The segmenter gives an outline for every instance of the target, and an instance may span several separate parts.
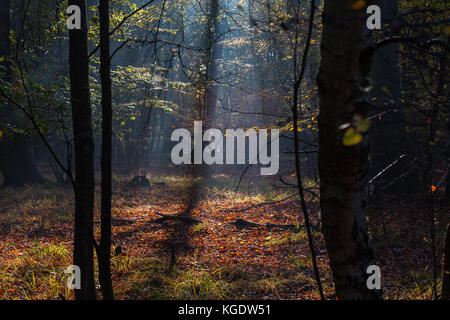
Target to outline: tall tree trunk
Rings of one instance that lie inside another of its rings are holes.
[[[447,142],[446,149],[444,153],[445,158],[446,156],[447,164],[447,177],[445,189],[445,196],[447,204],[450,204],[450,105],[448,102],[447,104]],[[443,65],[441,65],[441,68],[446,68],[447,64],[446,61],[448,61],[449,52],[447,49],[444,54],[445,55],[442,59]],[[446,69],[443,69],[443,73],[444,79],[447,71]]]
[[[87,30],[86,11],[85,0],[69,0],[69,5],[77,5],[81,10],[81,30],[69,30],[69,63],[74,140],[76,178],[75,185],[75,220],[74,243],[74,264],[81,268],[81,289],[75,291],[76,298],[82,300],[96,298],[95,290],[93,256],[94,239],[93,234],[94,190],[95,185],[94,174],[94,149],[89,84],[89,68]]]
[[[102,91],[102,144],[101,167],[102,186],[101,203],[101,239],[98,253],[99,273],[99,280],[101,287],[103,298],[109,300],[113,299],[113,292],[111,276],[110,258],[111,252],[111,204],[112,190],[111,173],[112,135],[112,94],[110,70],[110,32],[109,28],[110,24],[109,15],[109,0],[100,0],[99,5],[100,27],[100,71]]]
[[[218,43],[219,41],[218,37],[223,33],[223,25],[218,19],[220,7],[219,8],[218,0],[209,0],[210,9],[207,23],[208,29],[208,37],[206,46],[207,56],[207,69],[205,100],[205,117],[207,122],[205,125],[207,128],[212,127],[211,121],[214,121],[217,105],[219,98],[218,96],[219,92],[217,83],[219,72],[219,60],[222,54],[222,45]]]
[[[363,88],[368,86],[367,77],[370,73],[371,55],[365,50],[369,39],[365,21],[365,7],[354,11],[346,0],[326,0],[324,4],[323,19],[323,34],[321,48],[321,64],[318,77],[320,104],[319,129],[319,165],[321,185],[321,195],[320,200],[323,232],[327,247],[337,295],[338,299],[381,299],[380,290],[368,290],[366,268],[375,264],[373,252],[369,239],[366,215],[368,171],[368,142],[366,136],[359,145],[347,146],[343,144],[344,131],[339,128],[342,124],[352,123],[355,116],[366,117],[368,110],[364,97]]]
[[[438,127],[438,123],[437,123],[439,116],[441,104],[440,100],[445,96],[443,96],[446,80],[446,53],[444,52],[440,57],[438,82],[437,80],[436,98],[437,102],[433,104],[430,115],[430,119],[428,127],[428,141],[430,142],[428,145],[426,173],[425,179],[426,183],[426,189],[428,190],[430,205],[429,223],[430,225],[431,249],[433,269],[433,289],[434,297],[436,300],[438,296],[437,287],[437,273],[436,250],[435,227],[435,197],[433,189],[432,191],[433,181],[434,156],[435,151],[434,147],[431,143],[436,141]]]
[[[450,104],[448,104],[447,109],[447,132],[448,138],[445,155],[447,159],[447,178],[445,190],[445,194],[446,202],[450,204]]]
[[[445,241],[444,248],[444,253],[443,251],[444,257],[443,271],[442,280],[442,286],[441,299],[444,300],[450,300],[450,222],[447,226]]]
[[[31,145],[29,137],[15,133],[7,136],[5,135],[0,136],[0,170],[4,177],[3,186],[22,186],[26,184],[42,183],[43,179],[38,170],[35,163],[30,149]],[[3,67],[0,71],[0,78],[9,83],[12,81],[9,57],[11,53],[10,42],[11,16],[10,18],[11,0],[0,0],[0,59],[1,57],[0,66]],[[14,126],[17,124],[14,107],[9,105],[0,106],[0,130],[4,133],[2,129],[7,123]]]

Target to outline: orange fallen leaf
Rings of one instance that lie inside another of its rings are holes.
[[[353,10],[358,10],[356,11],[360,10],[365,7],[366,3],[366,1],[364,0],[356,0],[356,1],[349,5]]]

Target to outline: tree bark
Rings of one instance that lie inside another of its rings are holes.
[[[447,107],[447,112],[448,116],[447,123],[447,130],[448,138],[445,155],[447,160],[447,177],[445,190],[445,194],[446,202],[450,204],[450,103]]]
[[[447,142],[446,149],[444,153],[445,158],[446,156],[447,164],[447,174],[445,190],[445,196],[447,204],[450,204],[450,105],[448,102],[447,104]],[[448,50],[444,52],[445,56],[442,59],[443,65],[441,65],[441,68],[446,68],[447,63],[445,62],[449,60],[446,60],[449,55]],[[443,74],[445,80],[446,69],[443,69]]]
[[[224,32],[224,27],[218,17],[220,8],[217,0],[210,0],[209,4],[210,10],[207,22],[208,32],[208,38],[206,42],[207,64],[206,88],[205,97],[205,111],[206,127],[212,127],[212,122],[214,121],[217,105],[219,101],[219,88],[217,83],[219,72],[219,60],[222,54],[223,49],[221,44],[218,43],[219,41],[218,37]]]
[[[68,5],[77,5],[81,10],[81,30],[69,30],[69,65],[74,141],[76,178],[75,185],[75,219],[74,242],[74,264],[81,268],[81,288],[75,291],[76,298],[80,300],[96,299],[94,276],[93,253],[94,242],[93,233],[94,191],[95,184],[94,175],[94,149],[89,84],[89,70],[86,9],[85,0],[69,0]]]
[[[365,119],[368,110],[363,88],[368,86],[367,80],[371,65],[371,56],[366,49],[369,38],[366,22],[365,7],[358,10],[351,8],[346,0],[328,0],[324,2],[323,21],[323,34],[321,48],[321,63],[318,78],[320,104],[319,127],[319,166],[321,185],[321,195],[320,200],[323,232],[327,247],[337,295],[338,299],[381,299],[381,290],[368,290],[366,268],[375,264],[374,257],[368,234],[366,215],[368,171],[368,138],[364,136],[363,141],[356,146],[344,146],[343,141],[344,130],[339,128],[342,124],[352,123],[356,114]]]
[[[112,94],[110,68],[110,39],[109,28],[110,24],[109,13],[109,0],[100,0],[99,5],[100,27],[100,70],[102,93],[102,98],[101,102],[102,108],[102,144],[101,167],[102,186],[101,203],[101,235],[100,246],[98,251],[99,277],[103,298],[109,300],[113,299],[113,289],[112,285],[110,260],[111,254],[111,208],[112,186],[111,176],[112,132]]]
[[[447,226],[443,255],[444,255],[443,273],[442,278],[442,285],[441,300],[450,300],[450,222]]]

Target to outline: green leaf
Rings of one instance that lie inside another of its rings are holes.
[[[351,146],[359,144],[362,140],[362,135],[359,133],[355,132],[354,128],[350,128],[344,133],[343,144],[346,146]]]

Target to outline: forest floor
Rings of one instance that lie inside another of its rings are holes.
[[[240,176],[215,175],[202,179],[166,172],[147,172],[151,184],[147,187],[134,187],[129,184],[131,176],[115,176],[113,203],[113,249],[112,268],[115,297],[119,299],[318,299],[308,244],[299,202],[296,196],[284,201],[255,206],[262,203],[284,199],[296,190],[275,188],[273,178],[257,177],[243,179],[239,192],[234,192]],[[43,185],[14,189],[0,189],[0,299],[54,299],[60,296],[73,300],[73,293],[67,289],[65,270],[72,262],[73,210],[74,201],[71,187],[48,183]],[[432,295],[432,261],[430,252],[429,213],[423,201],[408,199],[397,201],[385,198],[385,202],[369,209],[369,224],[378,263],[382,271],[382,283],[385,299],[429,299]],[[309,196],[308,201],[312,222],[319,229],[312,231],[326,298],[334,299],[334,290],[324,242],[320,232],[318,200]],[[440,269],[443,230],[450,217],[448,208],[438,206],[436,214],[437,264]],[[294,225],[293,231],[267,227],[241,228],[231,223],[239,219],[261,224]],[[157,212],[168,215],[184,214],[201,222],[193,224],[169,220],[161,221]],[[99,238],[100,189],[96,186],[96,237]],[[287,175],[284,179],[293,182],[294,178]],[[307,186],[314,187],[312,180]]]

